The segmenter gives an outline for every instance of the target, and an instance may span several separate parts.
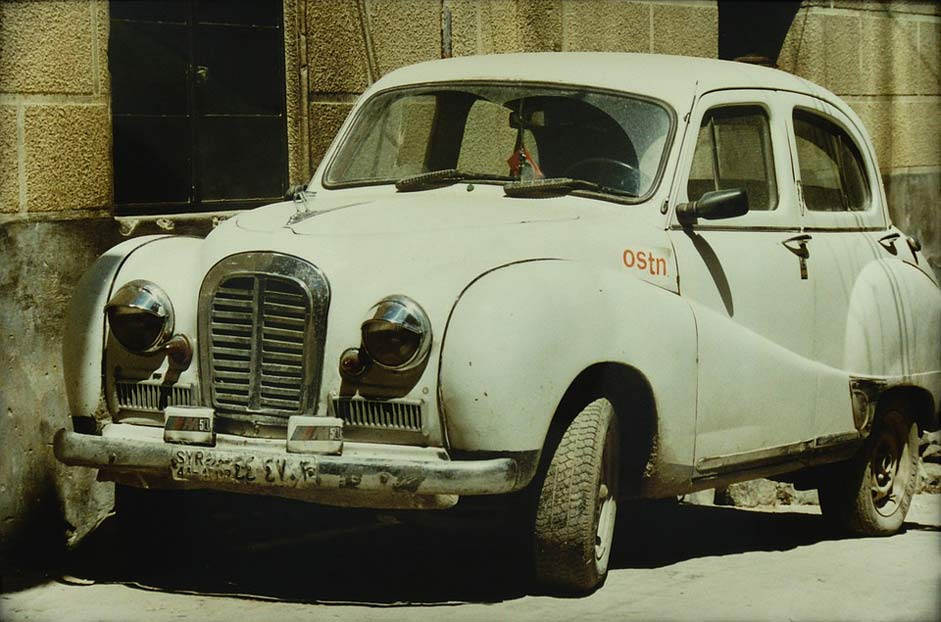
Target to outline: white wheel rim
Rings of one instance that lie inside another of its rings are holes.
[[[596,529],[595,552],[596,563],[602,571],[607,565],[607,562],[610,552],[615,522],[617,503],[615,499],[610,497],[602,501],[597,531]]]
[[[869,468],[871,493],[873,506],[877,513],[885,517],[890,517],[897,511],[906,493],[905,489],[911,474],[908,440],[908,431],[903,421],[894,412],[883,419],[883,425],[872,451]]]
[[[606,440],[602,461],[601,476],[597,496],[597,524],[595,538],[595,563],[599,574],[604,573],[607,568],[613,539],[617,508],[617,491],[613,489],[616,484],[617,475],[614,471],[615,467],[611,455],[614,439],[609,436]]]

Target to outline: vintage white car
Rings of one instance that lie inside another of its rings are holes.
[[[590,591],[606,577],[619,499],[668,497],[759,477],[781,477],[819,490],[824,514],[860,534],[889,534],[901,527],[917,482],[919,431],[937,429],[941,382],[941,291],[917,241],[892,226],[871,141],[854,111],[830,92],[790,74],[745,64],[682,57],[618,54],[533,54],[462,58],[430,62],[394,71],[373,85],[354,108],[309,184],[287,201],[241,213],[218,226],[207,238],[156,236],[129,239],[101,257],[75,289],[64,349],[66,385],[75,430],[58,432],[54,449],[62,463],[98,467],[102,479],[141,488],[194,488],[276,495],[340,507],[457,511],[475,496],[510,502],[525,515],[534,575],[541,584],[565,591]]]

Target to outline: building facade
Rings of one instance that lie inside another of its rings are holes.
[[[270,117],[279,119],[279,185],[308,180],[358,96],[376,79],[399,66],[441,57],[521,51],[624,51],[719,57],[722,2],[603,0],[277,0],[276,24],[254,15],[221,18],[200,14],[199,2],[177,3],[191,8],[181,17],[126,15],[105,0],[0,1],[0,313],[3,343],[0,401],[0,547],[47,545],[51,552],[87,533],[112,509],[112,486],[95,482],[94,471],[62,468],[51,454],[53,432],[69,424],[59,353],[64,318],[75,282],[99,253],[128,236],[164,232],[205,234],[224,209],[247,205],[224,202],[232,197],[212,194],[204,148],[211,133],[192,103],[208,101],[199,81],[223,76],[217,67],[201,64],[199,40],[218,25],[268,29],[279,37],[275,61],[284,97]],[[778,67],[815,81],[843,97],[861,116],[872,134],[894,222],[920,240],[937,273],[941,270],[941,6],[933,2],[810,0],[797,7],[776,60]],[[142,134],[127,131],[129,118],[174,116],[162,110],[128,107],[125,92],[165,94],[165,81],[180,78],[184,92],[179,117],[196,129],[180,139],[185,201],[138,199],[124,191],[130,179],[160,188],[162,165],[176,163],[128,158]],[[147,75],[154,52],[127,51],[145,30],[155,37],[154,50],[165,48],[157,31],[175,32],[186,39],[178,76]],[[251,163],[220,161],[212,165],[223,173]],[[235,92],[245,75],[232,71],[229,85]]]

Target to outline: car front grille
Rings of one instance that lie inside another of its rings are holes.
[[[210,285],[204,313],[209,344],[200,350],[205,353],[204,374],[208,371],[209,396],[219,415],[258,415],[283,419],[292,415],[310,414],[315,407],[316,387],[319,383],[326,309],[323,297],[312,294],[311,285],[320,291],[326,291],[326,280],[308,283],[291,272],[282,272],[301,260],[275,255],[283,260],[265,272],[229,272]],[[244,265],[238,254],[232,260],[236,269]],[[218,265],[213,269],[217,273],[225,269]]]

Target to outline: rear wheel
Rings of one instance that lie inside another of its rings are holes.
[[[863,447],[853,459],[836,467],[819,489],[820,502],[822,513],[840,527],[862,535],[888,535],[897,531],[903,523],[916,488],[918,475],[918,430],[907,404],[902,400],[894,399],[881,406],[871,434]]]
[[[540,583],[566,591],[586,592],[602,584],[607,573],[613,539],[617,507],[619,452],[617,421],[612,405],[605,399],[599,399],[587,405],[569,425],[553,455],[547,471],[539,489],[534,528],[534,557],[536,577]]]

